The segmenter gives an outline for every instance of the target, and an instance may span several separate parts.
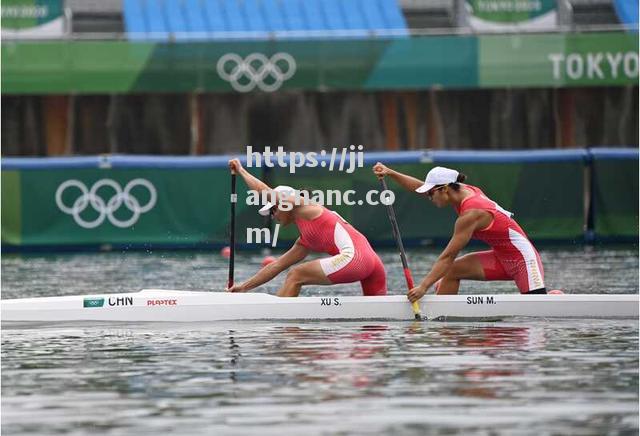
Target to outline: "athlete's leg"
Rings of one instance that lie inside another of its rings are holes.
[[[460,286],[460,280],[464,279],[469,280],[509,280],[510,278],[505,271],[493,252],[490,250],[467,254],[455,260],[452,266],[447,273],[439,282],[436,293],[440,295],[445,294],[457,294]]]
[[[300,290],[303,285],[308,285],[312,284],[321,285],[329,285],[333,284],[326,276],[320,265],[320,260],[312,260],[314,261],[305,262],[290,269],[283,285],[277,293],[278,296],[283,297],[295,297],[299,295]]]
[[[513,267],[511,274],[521,294],[547,294],[544,279],[544,272],[542,262],[539,254],[535,250],[535,257],[531,256],[528,260],[524,258]]]
[[[366,296],[378,296],[387,294],[386,273],[384,266],[378,256],[376,254],[374,261],[374,266],[370,274],[364,279],[360,281],[363,293]]]

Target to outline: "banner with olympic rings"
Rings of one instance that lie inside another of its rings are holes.
[[[228,163],[230,156],[166,157],[112,155],[56,158],[3,158],[1,176],[2,250],[57,249],[89,248],[94,249],[208,248],[221,247],[228,243],[230,185]],[[505,208],[515,213],[518,221],[533,239],[557,242],[595,240],[638,241],[638,149],[580,149],[503,151],[463,151],[439,150],[364,154],[363,165],[347,177],[337,177],[335,173],[319,167],[302,167],[293,174],[287,168],[271,167],[269,179],[272,185],[289,185],[297,188],[365,192],[379,187],[370,167],[379,160],[405,173],[421,178],[432,166],[441,165],[456,168]],[[417,202],[413,193],[394,188],[398,219],[406,245],[425,245],[446,243],[450,236],[453,216],[450,210],[435,208],[427,202]],[[373,244],[387,244],[393,240],[384,208],[371,205],[353,206],[343,205],[326,205],[363,232]],[[257,212],[259,207],[249,204],[246,184],[238,185],[237,229],[260,228],[268,224]],[[288,248],[298,236],[294,227],[287,226],[280,233],[277,247]],[[262,168],[247,168],[256,176],[263,177]],[[591,183],[585,185],[585,169],[591,170]],[[245,237],[239,237],[239,247],[245,243]]]
[[[278,92],[282,90],[308,90],[315,91],[350,90],[354,91],[402,89],[523,87],[612,86],[634,85],[638,82],[639,60],[636,34],[622,32],[587,32],[564,34],[462,35],[404,37],[400,38],[250,41],[236,41],[161,43],[117,41],[71,41],[39,43],[26,41],[2,41],[2,88],[4,94],[186,92]]]

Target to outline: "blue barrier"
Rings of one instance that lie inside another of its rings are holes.
[[[365,152],[363,162],[365,166],[381,162],[388,164],[419,163],[450,164],[461,163],[521,163],[589,161],[595,158],[602,159],[638,159],[640,155],[639,149],[623,148],[595,148],[589,149],[496,151],[492,150],[432,150],[389,152]],[[242,154],[206,156],[195,156],[117,155],[82,156],[64,157],[4,157],[1,161],[1,168],[5,170],[16,169],[73,168],[215,168],[227,166],[229,159],[238,158],[246,164],[246,153]],[[328,153],[323,156],[314,151],[317,162],[330,162],[332,154]],[[350,163],[351,153],[357,152],[347,149],[345,164]],[[283,160],[287,167],[290,162],[289,151],[285,150],[286,154]],[[335,163],[339,161],[342,148],[337,148]],[[272,153],[277,150],[272,148]],[[259,153],[258,149],[253,151]]]
[[[588,152],[590,159],[622,160],[631,160],[633,159],[638,160],[640,156],[640,150],[636,149],[624,148],[600,148],[596,149],[589,149]]]

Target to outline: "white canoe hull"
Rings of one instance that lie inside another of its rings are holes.
[[[342,296],[282,298],[262,293],[241,293],[174,291],[170,290],[145,290],[135,293],[32,298],[0,301],[2,322],[62,322],[85,321],[152,322],[197,322],[243,320],[413,320],[414,316],[411,306],[404,295],[376,297],[346,297]],[[540,295],[525,296],[516,294],[502,295],[486,295],[426,296],[420,302],[422,314],[429,319],[501,319],[513,317],[561,318],[638,318],[639,299],[637,294],[623,295],[590,294]]]

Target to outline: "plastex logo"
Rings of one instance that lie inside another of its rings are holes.
[[[92,308],[103,307],[104,305],[105,299],[103,298],[84,298],[83,303],[83,307],[86,308]]]
[[[253,53],[244,58],[237,54],[233,53],[227,53],[220,58],[217,63],[217,71],[219,76],[224,80],[230,82],[233,89],[239,92],[248,92],[253,90],[256,86],[261,90],[265,92],[273,92],[279,89],[285,81],[291,78],[296,73],[296,61],[289,53],[279,52],[269,58],[261,53]]]
[[[177,299],[158,299],[154,300],[147,300],[147,306],[173,306],[177,305]]]
[[[63,212],[72,216],[78,225],[87,229],[95,228],[102,224],[106,217],[115,227],[128,228],[135,224],[139,219],[141,214],[148,212],[155,206],[157,199],[157,191],[153,184],[146,179],[138,178],[127,183],[124,189],[115,181],[111,179],[102,179],[94,183],[90,189],[81,181],[73,179],[68,180],[60,184],[56,191],[55,198],[57,207]],[[130,191],[137,186],[144,188],[148,193],[148,201],[143,205]],[[119,219],[113,214],[123,206],[131,212],[131,217],[127,219]],[[92,220],[85,219],[81,215],[89,206],[98,212],[98,217]],[[71,206],[64,203],[63,196],[67,190],[70,195],[77,194]],[[102,188],[113,190],[113,195],[106,200],[97,192]]]

